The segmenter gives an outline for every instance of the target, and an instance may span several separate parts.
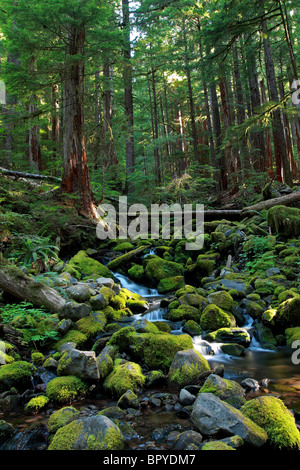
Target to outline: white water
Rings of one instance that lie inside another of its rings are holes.
[[[113,273],[114,277],[118,279],[120,283],[122,288],[125,288],[129,290],[134,293],[138,294],[142,297],[148,298],[149,297],[154,297],[159,296],[157,289],[150,288],[137,283],[131,280],[127,277],[119,273]]]

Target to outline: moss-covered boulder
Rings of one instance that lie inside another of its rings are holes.
[[[12,363],[0,366],[0,392],[4,391],[9,390],[14,386],[19,392],[31,386],[31,379],[36,370],[36,368],[31,363],[24,361],[16,361]]]
[[[64,271],[69,273],[76,278],[80,280],[82,276],[86,276],[92,279],[96,279],[102,277],[108,278],[112,277],[110,270],[105,266],[96,260],[92,258],[88,255],[86,251],[80,250],[75,256],[70,259],[69,263],[65,266]]]
[[[279,206],[275,206],[268,210],[268,214],[267,218],[268,224],[271,227],[272,231],[282,235],[288,238],[298,238],[300,235],[300,209],[291,207],[282,206],[278,205]]]
[[[82,333],[89,339],[90,339],[104,332],[105,327],[107,321],[104,312],[95,312],[90,315],[79,320],[75,323],[74,328]]]
[[[159,293],[161,294],[165,294],[176,291],[180,288],[184,286],[184,277],[182,276],[172,276],[174,277],[170,277],[163,279],[161,279],[157,287]]]
[[[244,388],[237,382],[232,380],[226,379],[212,373],[205,381],[201,388],[199,393],[211,393],[218,397],[222,400],[226,402],[239,409],[246,401]]]
[[[218,291],[208,295],[207,299],[210,304],[213,304],[224,310],[229,311],[231,310],[233,303],[233,299],[231,295],[228,292],[224,291]]]
[[[173,309],[169,310],[168,315],[169,320],[175,322],[185,320],[185,321],[192,320],[193,320],[198,323],[200,322],[201,315],[201,311],[197,308],[190,305],[187,305],[183,304],[178,306],[178,308]]]
[[[188,320],[183,326],[182,331],[188,334],[193,337],[194,336],[200,336],[203,332],[203,331],[199,324],[197,323],[193,320]]]
[[[236,321],[234,316],[230,312],[226,312],[216,305],[211,304],[206,307],[203,312],[200,319],[200,325],[203,330],[209,331],[213,331],[217,330],[221,328],[230,328],[236,326]]]
[[[9,423],[4,420],[0,420],[0,445],[4,442],[12,437],[15,432],[15,430],[12,424]]]
[[[245,416],[249,418],[266,431],[271,445],[278,449],[284,450],[299,449],[300,447],[300,436],[299,431],[296,426],[295,420],[292,414],[280,399],[272,396],[265,396],[256,398],[249,401],[243,406],[241,410]]]
[[[201,450],[208,451],[226,451],[231,450],[231,451],[235,450],[234,448],[225,443],[221,441],[215,440],[217,441],[211,441],[204,444],[201,448]]]
[[[225,343],[220,346],[222,352],[230,356],[239,357],[243,355],[245,350],[245,347],[239,344],[231,343]]]
[[[115,451],[124,449],[124,438],[119,428],[106,416],[97,415],[92,417],[77,419],[59,429],[55,434],[50,444],[48,449],[57,451],[66,450],[76,450],[80,451],[85,450],[91,451],[96,450],[111,450]]]
[[[202,338],[210,342],[231,343],[236,343],[241,345],[245,347],[245,348],[249,347],[251,341],[251,337],[249,333],[246,329],[237,327],[235,328],[221,328],[213,332],[208,333]]]
[[[133,362],[129,362],[121,363],[116,360],[113,370],[106,378],[104,382],[104,388],[112,394],[112,395],[120,397],[128,390],[137,391],[142,388],[145,382],[146,378],[143,374],[141,368],[139,364]]]
[[[294,327],[300,326],[300,297],[294,297],[296,298],[291,298],[280,304],[276,311],[276,314],[274,318],[275,324],[278,328],[284,329]]]
[[[100,379],[103,380],[112,372],[114,366],[114,362],[116,353],[116,350],[114,346],[108,345],[104,347],[104,348],[97,357],[97,361],[99,373],[100,375]]]
[[[138,283],[142,283],[144,280],[144,269],[142,265],[134,264],[128,271],[128,275],[130,278],[131,279]]]
[[[187,292],[180,296],[179,295],[178,302],[179,300],[179,305],[189,305],[195,307],[201,311],[202,312],[208,304],[208,302],[204,296],[197,293],[189,293]]]
[[[60,428],[64,426],[77,419],[78,419],[80,412],[75,408],[71,406],[67,406],[53,412],[50,416],[47,424],[47,428],[49,432],[49,433],[53,434],[54,433]]]
[[[292,328],[288,328],[285,330],[286,342],[288,346],[293,346],[291,345],[295,342],[293,341],[300,341],[300,326],[298,327]]]
[[[56,342],[54,347],[58,352],[64,344],[69,343],[73,343],[75,348],[76,347],[79,349],[83,349],[85,345],[86,345],[88,341],[88,337],[83,333],[82,332],[75,329],[71,329],[58,341]]]
[[[175,386],[179,387],[183,387],[189,384],[193,383],[194,380],[198,378],[201,373],[211,370],[207,360],[198,352],[194,349],[190,349],[177,352],[173,360],[169,370],[168,378],[170,383]]]
[[[155,255],[145,258],[145,276],[150,284],[156,287],[162,279],[170,278],[184,275],[183,274],[183,268],[181,264],[170,261],[167,261]]]
[[[49,401],[49,398],[43,395],[39,395],[41,396],[34,397],[29,400],[24,409],[25,414],[34,414],[39,412],[47,406]]]
[[[88,387],[86,383],[78,377],[68,376],[63,376],[52,379],[47,385],[46,390],[46,394],[49,399],[55,402],[62,403],[69,403],[79,398],[84,397],[87,391]]]

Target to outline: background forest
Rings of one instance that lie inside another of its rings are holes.
[[[223,204],[237,200],[242,206],[269,181],[285,182],[290,188],[300,180],[300,122],[295,95],[298,72],[296,61],[299,50],[299,11],[296,0],[223,0],[219,1],[169,0],[141,1],[97,0],[0,0],[0,63],[1,79],[6,85],[7,98],[0,115],[0,164],[2,168],[54,176],[62,179],[62,188],[67,193],[80,194],[83,208],[89,211],[92,199],[98,203],[105,197],[127,194],[131,200],[149,204],[153,202],[190,202]]]

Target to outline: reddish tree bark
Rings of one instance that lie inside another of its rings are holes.
[[[79,194],[82,213],[94,217],[96,216],[96,210],[94,205],[85,146],[84,127],[84,76],[85,72],[84,65],[85,25],[69,25],[68,40],[66,51],[66,58],[64,82],[63,105],[64,117],[63,154],[64,168],[62,184],[62,190],[68,193]]]

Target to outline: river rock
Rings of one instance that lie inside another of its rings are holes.
[[[201,388],[200,393],[210,392],[217,396],[222,400],[230,404],[236,408],[240,408],[246,401],[244,388],[237,382],[232,380],[225,379],[215,374],[211,374],[206,380]]]
[[[173,450],[179,451],[182,450],[186,450],[189,445],[194,444],[199,449],[200,444],[202,443],[202,439],[203,439],[201,434],[195,431],[191,430],[187,430],[179,434],[175,439],[173,445]]]
[[[14,433],[14,428],[12,424],[8,423],[4,420],[0,420],[0,444],[1,444],[10,438]]]
[[[109,418],[105,416],[99,415],[75,420],[59,429],[54,436],[50,443],[49,450],[113,450],[115,451],[124,449],[124,438],[118,426],[112,422]]]
[[[169,379],[172,383],[182,387],[191,383],[195,379],[202,373],[211,369],[206,359],[198,352],[194,349],[188,349],[186,350],[178,351],[175,356],[171,364],[169,371]]]
[[[96,281],[97,284],[100,285],[111,288],[114,286],[114,280],[112,278],[108,278],[100,277],[101,278],[97,278]]]
[[[207,436],[213,436],[220,433],[223,433],[227,435],[237,435],[242,438],[245,442],[256,447],[262,447],[266,442],[268,437],[265,431],[257,425],[250,419],[245,417],[240,411],[235,408],[214,395],[210,393],[202,393],[196,398],[191,415],[191,420],[195,427],[203,434]]]
[[[116,352],[115,348],[112,346],[108,345],[104,347],[104,348],[97,357],[97,362],[100,375],[101,379],[104,379],[112,372],[114,364],[114,360]]]
[[[60,319],[68,318],[69,319],[76,322],[76,321],[87,316],[91,313],[91,306],[84,303],[68,302],[59,310],[58,315]]]
[[[76,349],[72,349],[64,352],[59,361],[58,368],[58,375],[65,376],[69,375],[77,377],[83,380],[99,380],[100,376],[95,353],[94,351],[80,351]]]
[[[69,296],[70,297],[76,301],[80,303],[83,303],[89,300],[90,296],[90,292],[87,286],[77,284],[66,289],[66,291]]]
[[[241,386],[247,391],[254,391],[259,390],[260,386],[257,380],[256,380],[252,378],[246,378],[241,382]]]
[[[193,404],[196,398],[195,395],[192,394],[185,389],[182,389],[180,392],[179,399],[180,403],[185,406]]]

